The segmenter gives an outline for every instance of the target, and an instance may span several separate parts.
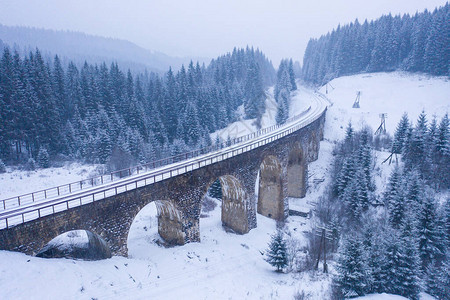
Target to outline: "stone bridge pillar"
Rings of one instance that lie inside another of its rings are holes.
[[[165,241],[171,245],[181,245],[185,244],[185,239],[186,235],[183,231],[183,221],[181,212],[177,209],[173,203],[169,201],[155,201],[157,209],[158,215],[158,233]]]
[[[282,170],[279,160],[272,155],[268,155],[263,161],[260,168],[259,190],[258,195],[258,199],[257,212],[267,217],[277,220],[284,220],[285,204],[283,200]]]
[[[248,196],[241,184],[236,178],[230,175],[226,175],[219,178],[222,189],[222,216],[221,214],[222,225],[230,229],[234,232],[240,234],[248,233],[250,229],[248,216],[249,200]]]
[[[300,143],[296,143],[293,148],[290,152],[288,156],[287,177],[287,196],[290,197],[301,198],[305,197],[306,192],[307,180],[307,167],[306,158],[304,154],[303,148],[301,147]]]

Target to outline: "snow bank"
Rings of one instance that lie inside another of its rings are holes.
[[[97,260],[109,258],[112,256],[109,248],[105,241],[98,235],[86,230],[72,230],[59,235],[53,239],[36,254],[37,257],[48,258],[72,258],[90,260]]]
[[[54,247],[62,251],[65,250],[76,247],[79,248],[87,248],[89,244],[89,241],[87,233],[85,230],[74,230],[72,231],[66,232],[56,237],[49,242],[48,246]]]

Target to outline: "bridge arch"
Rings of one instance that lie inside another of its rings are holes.
[[[306,157],[303,148],[299,142],[296,142],[290,151],[288,155],[287,172],[287,196],[290,197],[301,198],[305,197],[306,191],[307,170],[307,166]]]
[[[183,231],[183,219],[181,211],[176,206],[174,203],[168,200],[156,200],[148,203],[139,210],[137,212],[130,223],[127,236],[126,243],[128,255],[133,256],[139,256],[143,249],[146,249],[150,244],[167,245],[171,246],[176,245],[183,245],[185,242],[185,234]]]
[[[268,155],[263,160],[260,166],[259,179],[258,201],[257,206],[257,212],[267,217],[277,220],[284,220],[285,216],[285,204],[283,196],[283,183],[282,179],[283,173],[281,164],[278,158],[273,155]]]
[[[239,179],[231,175],[222,175],[210,184],[209,183],[207,191],[205,194],[211,194],[211,187],[214,185],[216,189],[214,197],[220,198],[221,204],[221,222],[226,231],[231,231],[238,234],[243,234],[248,233],[251,228],[250,224],[251,206],[249,197]]]

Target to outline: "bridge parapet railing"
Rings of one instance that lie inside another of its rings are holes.
[[[299,114],[286,120],[285,124],[278,124],[263,128],[249,134],[231,139],[227,142],[223,142],[199,149],[158,160],[132,167],[120,170],[78,181],[17,196],[0,200],[0,211],[10,209],[17,208],[27,204],[68,195],[90,188],[109,183],[135,175],[147,172],[161,167],[191,159],[199,156],[254,139],[274,131],[287,124],[295,122],[311,110],[311,105],[306,110]]]
[[[0,211],[0,229],[7,228],[13,226],[75,207],[90,203],[125,192],[135,189],[195,170],[202,167],[224,160],[251,150],[269,143],[292,133],[310,124],[318,119],[322,116],[326,109],[315,112],[311,119],[306,119],[300,122],[286,126],[286,129],[271,133],[264,137],[251,141],[247,141],[253,137],[262,135],[268,128],[264,128],[257,132],[241,137],[234,140],[245,141],[241,145],[231,146],[225,149],[202,155],[185,163],[175,164],[169,167],[154,171],[147,174],[143,173],[139,176],[124,178],[119,182],[110,185],[102,186],[98,186],[85,191],[81,191],[54,199],[28,204],[6,211]],[[300,116],[296,116],[289,121],[296,120],[311,110],[311,106],[307,111],[303,112]],[[269,128],[278,128],[285,125],[274,125]],[[188,153],[198,153],[201,149]]]

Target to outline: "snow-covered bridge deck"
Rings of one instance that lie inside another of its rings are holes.
[[[322,116],[327,106],[327,102],[320,97],[316,97],[307,110],[291,118],[284,125],[275,125],[232,140],[230,145],[214,146],[202,149],[127,169],[96,177],[19,196],[11,198],[0,200],[0,229],[9,227],[96,201],[174,177],[230,158],[252,150],[272,142],[290,134],[312,123]]]

